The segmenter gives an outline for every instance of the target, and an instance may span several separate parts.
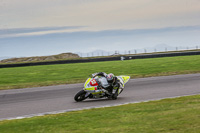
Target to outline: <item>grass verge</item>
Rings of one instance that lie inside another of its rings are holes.
[[[83,133],[91,133],[93,132],[98,133],[107,132],[111,133],[113,132],[122,133],[126,132],[135,133],[146,133],[144,132],[152,133],[159,132],[181,133],[185,132],[190,133],[200,133],[200,95],[195,95],[193,96],[189,96],[177,98],[146,102],[141,103],[124,105],[120,106],[111,107],[96,109],[77,111],[54,115],[45,115],[47,116],[29,118],[18,120],[10,120],[0,121],[0,129],[1,133],[13,133],[17,132],[24,133],[44,133],[48,132],[53,133],[62,133],[66,132]]]
[[[200,71],[200,54],[195,56],[190,56],[168,57],[162,58],[140,59],[133,60],[117,61],[100,62],[86,63],[67,64],[55,65],[50,65],[34,66],[26,67],[4,68],[0,68],[0,89],[14,89],[19,88],[34,87],[52,85],[62,84],[69,83],[77,83],[84,82],[89,75],[95,72],[103,71],[107,73],[113,73],[116,75],[128,75],[134,78],[156,76],[174,75],[178,74],[199,73]]]

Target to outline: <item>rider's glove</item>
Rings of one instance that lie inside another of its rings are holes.
[[[92,75],[93,79],[96,75],[96,73],[92,74]]]

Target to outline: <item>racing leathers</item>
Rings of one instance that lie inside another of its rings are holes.
[[[100,87],[99,88],[101,87],[109,92],[108,95],[111,95],[109,96],[113,99],[117,99],[118,94],[118,90],[120,87],[123,88],[123,86],[120,81],[117,77],[113,75],[113,80],[112,82],[108,82],[107,80],[107,85],[101,85],[103,84],[100,79],[97,81]],[[96,73],[92,74],[92,76],[93,78],[97,76],[100,77],[98,76],[102,77],[106,77],[103,79],[106,79],[106,81],[109,74],[107,74],[104,72],[98,72],[100,73]]]

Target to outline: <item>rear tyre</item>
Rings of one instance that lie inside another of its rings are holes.
[[[86,93],[84,90],[79,91],[76,95],[75,94],[74,100],[78,102],[85,100],[87,97],[85,97]]]

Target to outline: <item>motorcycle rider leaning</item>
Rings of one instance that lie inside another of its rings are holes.
[[[122,89],[122,86],[119,80],[116,76],[113,76],[115,75],[111,73],[107,74],[104,72],[98,72],[100,73],[96,73],[92,74],[92,76],[93,78],[97,76],[105,77],[109,85],[108,87],[104,88],[104,89],[109,91],[109,94],[112,99],[117,99],[118,94],[117,89],[121,87]],[[100,83],[99,83],[100,85],[102,84]]]

